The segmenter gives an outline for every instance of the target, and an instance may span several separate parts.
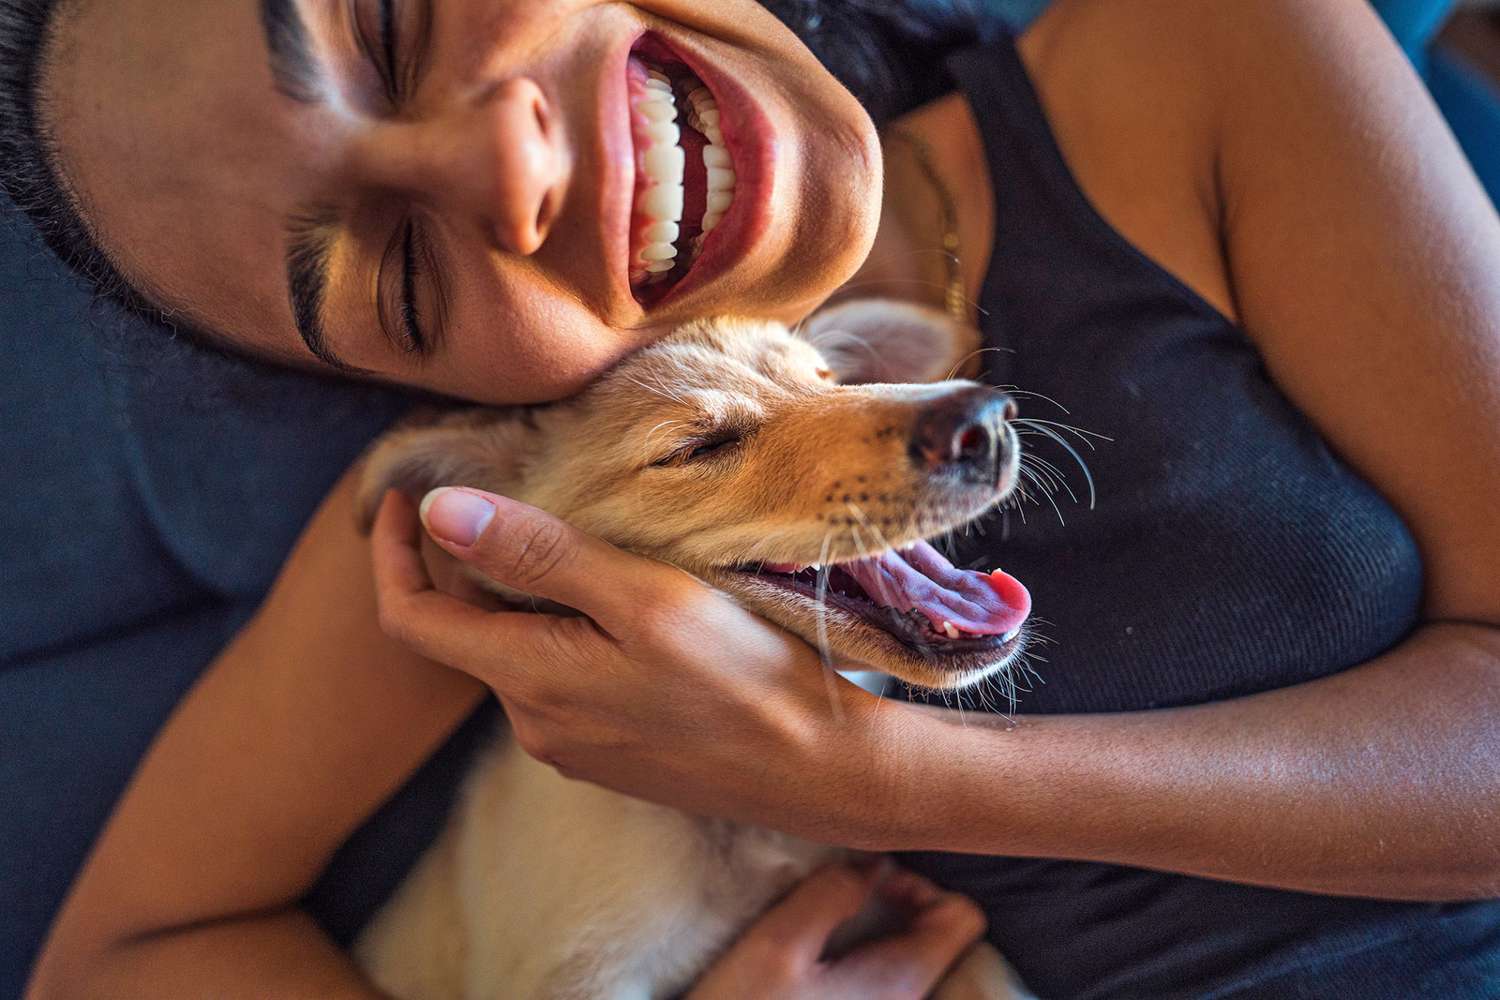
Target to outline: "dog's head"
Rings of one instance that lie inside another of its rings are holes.
[[[966,381],[909,382],[946,375],[973,342],[972,332],[934,313],[892,303],[861,302],[822,312],[797,336],[775,323],[725,319],[691,325],[635,354],[571,400],[543,407],[458,411],[430,425],[394,431],[377,442],[365,466],[360,503],[368,518],[388,486],[419,496],[440,485],[468,485],[531,503],[619,546],[678,565],[829,653],[837,666],[867,666],[928,688],[961,688],[1001,668],[1020,651],[1030,597],[1011,576],[956,569],[925,540],[967,524],[1005,499],[1016,482],[1019,454],[1009,397]]]

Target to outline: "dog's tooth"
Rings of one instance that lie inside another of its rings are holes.
[[[961,636],[959,630],[955,627],[951,621],[944,621],[943,626],[943,632],[951,639],[957,639]]]
[[[1002,643],[1011,641],[1019,634],[1020,628],[1015,628],[1001,637]]]

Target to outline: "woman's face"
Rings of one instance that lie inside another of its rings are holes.
[[[880,162],[875,132],[866,114],[784,27],[753,0],[224,0],[93,0],[63,24],[47,94],[62,165],[96,234],[126,276],[158,303],[256,356],[308,367],[343,365],[371,376],[494,404],[539,401],[565,396],[629,352],[691,318],[728,313],[793,320],[805,314],[853,272],[868,251],[879,212]],[[679,109],[676,136],[646,76],[663,75]],[[678,261],[657,280],[644,269],[667,245]],[[721,148],[708,157],[732,172],[715,174],[702,165],[704,144]],[[693,236],[716,213],[712,229],[695,248]]]

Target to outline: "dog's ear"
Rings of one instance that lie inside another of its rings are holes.
[[[932,382],[960,376],[963,363],[978,356],[980,337],[978,331],[936,309],[894,300],[854,299],[822,310],[810,317],[801,328],[802,336],[818,349],[844,383]]]
[[[430,423],[400,426],[378,439],[362,460],[356,506],[360,530],[368,533],[385,492],[394,487],[418,502],[429,491],[441,486],[467,486],[514,496],[519,486],[526,444],[534,429],[522,411],[474,409],[454,412]]]

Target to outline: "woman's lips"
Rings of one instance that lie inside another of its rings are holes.
[[[631,132],[631,115],[626,73],[630,54],[638,38],[632,38],[621,48],[601,75],[600,94],[601,162],[600,166],[599,229],[603,265],[609,276],[615,304],[610,311],[622,310],[633,301],[629,286],[630,233],[636,182],[635,147]]]

